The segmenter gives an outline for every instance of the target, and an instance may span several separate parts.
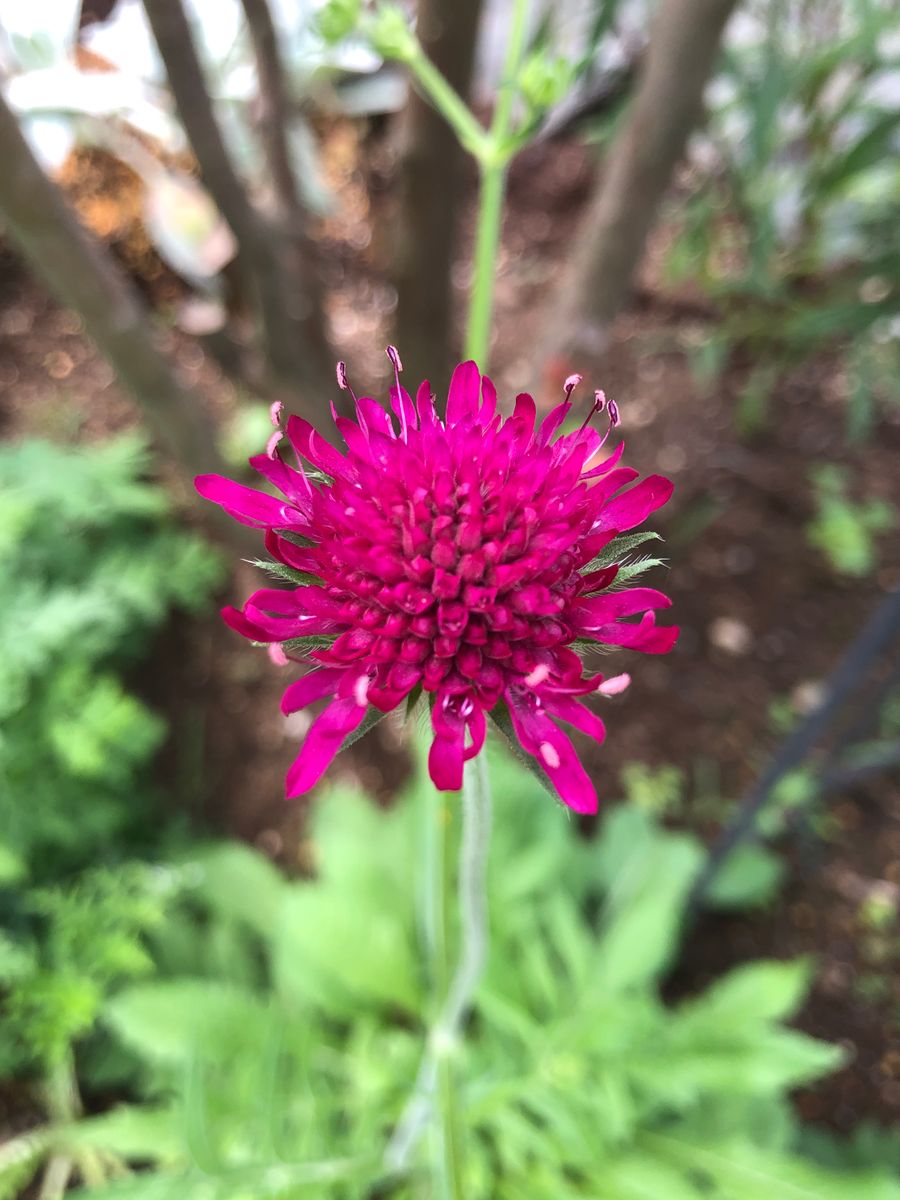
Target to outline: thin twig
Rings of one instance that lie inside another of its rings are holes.
[[[465,189],[465,158],[453,131],[438,111],[415,89],[411,89],[401,127],[402,150],[398,173],[399,193],[398,218],[394,231],[395,280],[397,291],[396,334],[410,378],[437,381],[449,376],[455,349],[452,337],[455,304],[451,270],[457,249],[459,220]],[[417,31],[425,53],[463,99],[469,95],[482,0],[420,0],[417,9]]]

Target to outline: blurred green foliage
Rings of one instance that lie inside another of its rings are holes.
[[[498,807],[491,861],[492,952],[467,1039],[456,1054],[466,1139],[466,1194],[470,1197],[716,1200],[897,1200],[900,1185],[890,1169],[861,1166],[851,1172],[820,1165],[796,1151],[800,1133],[787,1094],[839,1066],[843,1052],[787,1027],[809,986],[809,963],[760,962],[739,967],[698,995],[673,1005],[662,1002],[660,986],[677,953],[686,898],[705,854],[697,838],[664,830],[650,812],[627,804],[608,813],[596,841],[580,840],[534,778],[505,755],[495,754],[491,770]],[[385,1143],[414,1083],[429,1017],[420,941],[419,830],[433,796],[426,783],[385,813],[352,792],[333,790],[315,808],[316,881],[291,882],[251,849],[230,843],[195,852],[168,874],[166,920],[155,919],[162,892],[150,873],[143,876],[153,920],[138,919],[124,935],[137,951],[113,954],[96,1032],[128,1055],[131,1102],[95,1117],[57,1121],[10,1142],[0,1153],[0,1197],[4,1181],[33,1173],[48,1154],[69,1155],[109,1181],[79,1194],[122,1200],[263,1200],[267,1197],[422,1197],[428,1194],[423,1161],[410,1178],[392,1178],[381,1164]]]
[[[47,880],[91,862],[100,842],[107,860],[114,856],[114,839],[125,840],[147,814],[147,766],[166,733],[163,721],[136,696],[125,680],[126,672],[137,676],[152,634],[175,607],[191,613],[206,604],[223,573],[221,560],[205,541],[176,527],[164,489],[148,480],[148,454],[141,439],[129,436],[81,449],[35,440],[0,447],[0,604],[5,615],[0,636],[0,819],[4,833],[0,875],[28,874],[34,880]]]
[[[834,465],[823,464],[810,472],[815,494],[816,515],[806,528],[809,541],[824,554],[835,572],[849,577],[860,578],[872,574],[878,566],[876,537],[894,528],[897,522],[897,511],[883,500],[854,501],[849,497],[847,475]]]
[[[681,228],[667,263],[673,277],[695,279],[718,303],[723,319],[696,350],[697,366],[710,379],[732,361],[751,364],[736,417],[742,433],[753,433],[769,419],[768,398],[782,375],[802,360],[825,349],[841,349],[846,357],[841,389],[847,400],[847,434],[861,441],[871,433],[879,404],[900,402],[900,240],[896,218],[896,199],[900,182],[900,105],[900,58],[897,53],[895,5],[877,0],[845,0],[807,6],[776,0],[735,17],[721,73],[710,88],[710,126],[696,147],[693,192],[680,212]]]

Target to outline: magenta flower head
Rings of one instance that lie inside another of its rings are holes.
[[[622,561],[647,534],[621,538],[670,498],[672,485],[656,475],[623,490],[639,473],[620,465],[622,443],[605,459],[600,453],[619,411],[598,392],[582,428],[561,434],[580,376],[566,380],[564,401],[536,425],[536,403],[523,393],[505,420],[496,410],[496,389],[472,361],[455,368],[442,421],[427,381],[413,400],[399,382],[399,356],[389,348],[397,380],[390,396],[394,419],[374,399],[354,396],[356,421],[333,415],[347,452],[335,450],[308,422],[294,415],[250,464],[283,494],[281,499],[211,474],[196,479],[197,490],[241,522],[263,529],[272,569],[294,586],[256,591],[240,611],[226,607],[222,616],[235,631],[308,668],[283,694],[282,709],[287,715],[327,697],[331,700],[313,722],[287,778],[288,796],[304,794],[318,781],[342,745],[384,713],[427,695],[434,735],[428,760],[432,781],[442,791],[461,788],[464,763],[483,747],[488,715],[535,760],[565,803],[578,812],[596,811],[597,793],[560,721],[600,741],[605,726],[582,700],[623,690],[629,678],[586,674],[580,653],[594,647],[625,647],[654,654],[671,650],[679,630],[655,625],[654,611],[669,606],[669,598],[650,588],[620,586],[634,568]],[[590,423],[605,407],[608,426],[603,437]],[[293,453],[291,464],[281,455],[286,441]],[[337,381],[348,388],[342,363]]]

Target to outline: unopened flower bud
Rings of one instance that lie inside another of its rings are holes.
[[[331,44],[338,43],[354,31],[358,23],[362,0],[328,0],[327,4],[320,10],[317,19],[318,32],[325,41]]]
[[[379,6],[369,29],[369,36],[374,48],[383,58],[401,61],[407,61],[415,54],[416,42],[406,14],[398,5],[387,3]]]
[[[525,61],[520,72],[518,82],[520,91],[529,105],[535,110],[544,111],[552,107],[562,99],[571,84],[572,76],[571,64],[562,57],[551,58],[542,50],[537,50]]]

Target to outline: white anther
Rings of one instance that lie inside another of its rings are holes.
[[[555,769],[560,766],[560,760],[558,752],[551,743],[545,741],[540,744],[539,750],[540,756],[548,768]]]

